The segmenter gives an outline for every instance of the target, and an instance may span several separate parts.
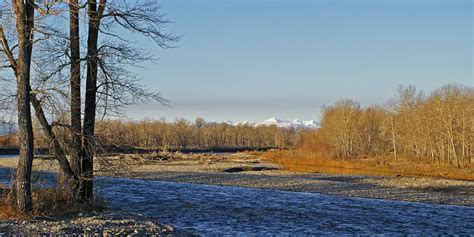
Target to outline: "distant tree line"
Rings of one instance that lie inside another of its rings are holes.
[[[452,165],[458,167],[464,167],[473,162],[474,152],[474,88],[455,85],[447,85],[427,95],[412,86],[398,88],[398,96],[382,106],[371,106],[363,109],[358,102],[351,100],[342,100],[323,109],[323,117],[318,137],[323,140],[332,147],[332,155],[339,158],[351,158],[363,156],[376,156],[389,155],[396,159],[402,157],[427,162]]]
[[[193,122],[183,119],[178,119],[172,123],[163,119],[159,120],[147,119],[139,121],[129,121],[121,119],[104,119],[96,124],[96,142],[99,150],[105,151],[106,148],[129,148],[152,149],[200,149],[204,150],[221,149],[246,149],[290,148],[300,144],[302,139],[302,135],[305,130],[292,128],[280,128],[274,125],[270,126],[260,126],[256,127],[248,124],[232,125],[225,123],[206,122],[203,118],[198,118]],[[34,142],[35,148],[43,150],[51,149],[38,121],[33,120],[33,126],[36,136]],[[16,137],[16,131],[0,136],[0,148],[4,149],[13,148],[18,148],[18,141]],[[59,140],[63,143],[69,143],[73,139],[67,128],[57,127],[53,129]]]
[[[105,120],[97,124],[96,137],[97,142],[104,145],[119,147],[133,147],[149,149],[209,149],[232,148],[289,148],[299,143],[301,137],[297,129],[279,128],[275,126],[261,126],[255,127],[251,125],[240,125],[236,126],[223,123],[209,123],[201,118],[197,118],[194,123],[184,119],[179,119],[174,122],[167,122],[163,119],[159,120],[126,121],[122,120]]]

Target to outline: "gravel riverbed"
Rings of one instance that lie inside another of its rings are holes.
[[[397,200],[404,201],[454,205],[474,206],[474,183],[465,181],[440,180],[428,178],[394,177],[347,176],[320,174],[286,174],[271,172],[260,172],[258,175],[251,172],[236,174],[214,173],[204,173],[174,172],[162,171],[160,172],[138,172],[133,175],[134,178],[202,184],[259,188],[301,192],[309,192],[351,197],[358,197]]]
[[[252,156],[235,154],[217,161],[210,159],[184,159],[147,162],[134,167],[125,177],[166,181],[216,185],[271,189],[300,192],[309,192],[351,197],[357,197],[383,199],[453,205],[474,206],[474,182],[469,181],[423,177],[377,176],[339,175],[315,173],[299,173],[282,170],[277,165],[269,163]],[[227,172],[231,170],[240,170],[242,172]]]
[[[300,192],[309,192],[351,197],[357,197],[383,199],[453,205],[474,206],[474,181],[469,181],[423,177],[377,176],[340,175],[313,173],[299,173],[280,170],[278,166],[259,159],[259,155],[250,155],[246,153],[235,153],[237,154],[211,155],[180,155],[176,158],[156,159],[149,155],[126,155],[107,163],[126,162],[126,172],[118,173],[111,173],[103,172],[102,175],[119,177],[202,184],[271,189]],[[37,160],[34,165],[36,170],[52,171],[57,170],[57,166],[51,161],[43,161]],[[0,166],[15,167],[17,158],[0,159]]]
[[[175,232],[174,228],[168,225],[161,224],[139,215],[123,212],[107,212],[103,213],[80,213],[77,217],[57,219],[40,219],[21,221],[23,220],[11,221],[0,221],[0,236],[63,236],[67,235],[82,236],[127,236],[131,235],[136,236],[179,236],[180,234]]]

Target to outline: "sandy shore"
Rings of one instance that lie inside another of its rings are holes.
[[[166,181],[181,182],[216,185],[224,185],[244,187],[273,189],[302,192],[312,192],[352,197],[387,199],[405,201],[455,205],[474,206],[474,182],[436,178],[414,177],[400,177],[396,176],[386,177],[339,175],[298,173],[280,170],[278,166],[261,160],[257,154],[245,153],[237,153],[226,155],[184,155],[177,157],[162,157],[150,155],[128,155],[116,157],[107,161],[102,166],[116,164],[115,171],[120,167],[127,172],[112,172],[104,170],[99,175],[105,175]],[[44,161],[36,160],[35,165],[35,170],[56,170],[57,166],[50,161]],[[0,159],[0,166],[11,167],[16,166],[16,158]],[[99,169],[102,165],[98,164]]]

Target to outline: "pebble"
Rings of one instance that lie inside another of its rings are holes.
[[[40,233],[47,236],[65,235],[102,236],[143,236],[158,235],[161,233],[175,233],[174,228],[153,221],[144,217],[130,213],[125,213],[106,212],[99,213],[85,217],[74,217],[76,218],[56,221],[44,221],[38,222],[34,220],[24,221],[0,221],[0,237],[13,235],[22,236],[36,235]],[[79,213],[83,216],[85,216],[85,213]]]

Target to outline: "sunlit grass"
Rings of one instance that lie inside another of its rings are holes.
[[[298,149],[275,151],[270,151],[264,154],[264,158],[280,165],[288,170],[300,172],[315,172],[337,174],[352,174],[365,175],[388,176],[398,175],[407,176],[418,176],[439,177],[466,180],[474,181],[474,166],[471,165],[464,168],[457,168],[447,165],[442,165],[413,160],[402,158],[395,160],[391,157],[363,157],[347,159],[336,159],[324,154],[323,152],[317,152],[314,148],[308,149],[303,147]]]

